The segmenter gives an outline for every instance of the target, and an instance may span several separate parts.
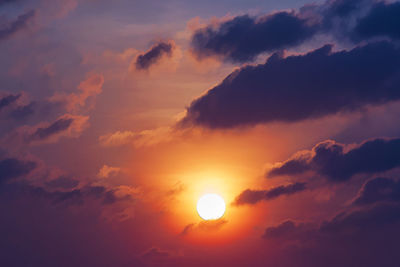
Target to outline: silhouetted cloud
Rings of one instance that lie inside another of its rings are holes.
[[[354,13],[358,10],[359,10],[362,5],[366,5],[370,3],[372,1],[366,0],[335,0],[331,1],[327,0],[322,6],[321,4],[322,10],[320,13],[324,15],[329,19],[331,19],[337,17],[346,17]]]
[[[357,24],[354,30],[354,38],[359,39],[365,39],[375,37],[387,37],[395,39],[400,39],[400,2],[396,2],[388,3],[382,1],[374,4],[367,15],[358,20]]]
[[[6,181],[23,176],[29,174],[32,170],[36,168],[37,164],[35,162],[31,161],[25,161],[15,158],[6,158],[1,160],[0,161],[0,184]]]
[[[229,221],[223,218],[222,218],[215,220],[211,220],[201,221],[198,223],[191,223],[186,225],[183,229],[179,235],[180,236],[182,237],[190,234],[193,232],[212,232],[220,230],[223,226],[224,227],[228,222]]]
[[[380,178],[375,178],[368,181],[364,184],[357,197],[354,202],[354,204],[361,205],[371,204],[382,201],[400,202],[400,182],[389,178],[384,178],[378,177]]]
[[[171,256],[169,252],[165,250],[162,250],[156,247],[154,247],[150,249],[143,253],[142,258],[147,261],[150,260],[150,261],[159,260],[164,260],[170,257]]]
[[[36,103],[32,102],[28,104],[23,106],[19,106],[12,110],[9,115],[12,118],[18,120],[22,120],[34,114],[35,112],[35,104]]]
[[[260,53],[278,50],[297,45],[313,36],[317,29],[317,26],[299,16],[293,12],[280,12],[273,14],[258,18],[247,16],[249,15],[239,16],[222,23],[218,27],[210,26],[198,30],[194,33],[191,41],[191,45],[195,54],[200,57],[217,55],[229,60],[237,62],[243,62],[252,60]]]
[[[118,196],[116,195],[117,189],[104,187],[105,186],[97,186],[89,185],[79,188],[71,190],[48,190],[53,185],[46,184],[48,188],[30,185],[26,183],[10,183],[1,187],[0,188],[0,194],[5,194],[13,198],[32,198],[41,199],[51,204],[56,205],[60,204],[65,206],[76,205],[82,205],[89,199],[97,200],[104,205],[109,205],[119,201],[131,200],[132,199],[130,195]],[[65,187],[61,189],[70,189]],[[20,173],[18,173],[19,177]]]
[[[386,42],[378,42],[355,48],[349,51],[331,52],[332,46],[328,45],[303,55],[283,57],[279,54],[272,55],[265,64],[254,66],[247,66],[233,72],[218,85],[199,98],[193,101],[187,109],[187,115],[181,122],[182,126],[193,124],[213,128],[229,128],[277,121],[291,122],[320,117],[342,111],[356,110],[367,104],[380,104],[399,99],[400,95],[398,88],[400,84],[400,49],[393,44]]]
[[[290,159],[284,162],[279,166],[273,168],[267,173],[267,177],[273,177],[283,175],[291,175],[295,176],[303,173],[307,171],[312,171],[320,175],[325,176],[328,180],[339,182],[349,180],[353,175],[363,173],[374,173],[383,172],[400,166],[400,139],[374,139],[363,143],[345,152],[346,146],[330,140],[317,144],[311,151],[307,151],[296,155]]]
[[[4,96],[1,98],[0,99],[0,111],[4,108],[13,103],[21,97],[21,94],[13,95],[14,94],[10,94],[6,96]]]
[[[159,43],[155,45],[150,49],[143,54],[139,55],[136,59],[135,65],[137,69],[144,70],[144,69],[148,69],[165,55],[170,56],[172,55],[173,45],[171,42],[159,42]]]
[[[272,238],[281,237],[282,235],[286,235],[289,231],[289,233],[294,231],[296,228],[296,226],[294,222],[292,221],[285,221],[279,225],[271,227],[269,227],[265,230],[264,237],[267,238]]]
[[[0,0],[0,6],[7,4],[11,4],[16,3],[23,1],[24,0]]]
[[[219,23],[213,23],[197,30],[193,34],[191,40],[192,51],[199,59],[216,56],[228,61],[239,62],[244,62],[253,61],[259,54],[267,52],[272,52],[301,45],[306,41],[318,34],[329,34],[333,35],[337,34],[336,32],[343,34],[350,30],[349,18],[357,18],[362,14],[361,10],[370,8],[372,0],[329,0],[321,4],[309,4],[302,7],[295,11],[285,11],[275,12],[262,16],[254,17],[247,15],[237,16],[231,19],[223,21]]]
[[[196,225],[195,223],[191,223],[187,225],[183,228],[183,229],[179,235],[182,236],[184,236],[191,232]]]
[[[6,24],[0,28],[0,40],[8,38],[14,34],[22,29],[26,28],[28,24],[34,17],[36,13],[36,11],[35,10],[31,10],[19,16],[13,21],[12,21],[7,24]]]
[[[279,186],[266,190],[252,190],[248,189],[244,191],[235,198],[233,205],[236,205],[255,204],[263,200],[271,200],[279,197],[283,195],[290,195],[306,190],[306,184],[298,182],[293,184]]]
[[[312,224],[301,223],[297,223],[290,220],[288,220],[276,226],[267,227],[262,237],[265,239],[297,239],[312,238],[313,234],[316,230],[316,226]]]
[[[320,228],[320,231],[333,233],[337,234],[337,233],[349,231],[349,230],[362,231],[367,229],[370,230],[386,225],[400,222],[400,205],[386,204],[380,204],[382,205],[374,206],[371,208],[358,210],[350,212],[345,212],[340,214],[336,216],[331,220],[323,223]]]
[[[58,133],[66,130],[70,127],[73,122],[73,118],[60,118],[48,126],[49,127],[38,128],[31,136],[33,140],[41,140],[49,138],[49,137]]]
[[[57,178],[50,181],[46,182],[46,186],[50,187],[51,188],[56,188],[69,189],[77,187],[79,185],[79,181],[70,177],[66,176],[61,176]]]
[[[396,204],[387,204],[381,204],[370,207],[340,213],[331,219],[324,221],[319,225],[299,223],[289,220],[283,222],[277,226],[267,227],[263,235],[263,238],[268,239],[282,239],[302,240],[305,242],[321,242],[329,241],[331,236],[334,236],[342,234],[348,235],[346,240],[351,240],[351,235],[357,236],[359,233],[364,234],[370,231],[378,231],[382,230],[384,226],[390,226],[400,223],[400,205]]]

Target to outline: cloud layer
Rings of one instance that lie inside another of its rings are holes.
[[[204,95],[193,101],[187,109],[187,114],[181,123],[199,125],[211,128],[229,128],[277,121],[286,122],[294,122],[312,118],[317,118],[339,112],[357,110],[367,104],[380,104],[399,99],[400,95],[398,88],[400,84],[400,51],[394,44],[387,42],[378,42],[355,48],[348,51],[332,52],[332,46],[328,45],[303,55],[284,57],[280,54],[275,54],[270,57],[265,64],[240,68],[224,79],[222,83],[211,89]]]
[[[387,171],[400,166],[400,139],[373,139],[365,142],[355,147],[351,148],[346,151],[346,146],[342,144],[329,140],[318,144],[310,151],[304,151],[295,155],[291,158],[268,171],[266,177],[273,177],[285,175],[293,176],[297,176],[307,172],[313,172],[325,177],[329,180],[335,182],[342,182],[348,180],[353,176],[357,174],[372,174]]]
[[[253,60],[258,54],[291,47],[301,43],[313,36],[317,29],[317,26],[299,16],[293,12],[281,12],[274,14],[265,16],[260,18],[256,18],[246,15],[237,17],[222,23],[216,27],[212,26],[197,30],[193,35],[191,42],[194,52],[199,58],[216,55],[235,62],[243,62]]]
[[[239,206],[248,204],[252,205],[257,203],[263,200],[272,200],[281,196],[290,195],[306,190],[306,184],[298,182],[293,184],[279,186],[277,187],[271,188],[267,190],[252,190],[248,189],[239,194],[235,199],[233,205]]]

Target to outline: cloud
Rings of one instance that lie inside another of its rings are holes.
[[[280,237],[289,233],[293,233],[296,229],[296,226],[294,222],[289,220],[284,222],[279,225],[271,227],[266,228],[265,232],[263,236],[265,238],[273,238]]]
[[[263,237],[267,239],[275,239],[279,238],[304,240],[306,242],[313,242],[316,237],[318,242],[324,241],[317,239],[329,237],[321,235],[337,235],[341,234],[354,235],[358,233],[367,233],[370,231],[377,231],[386,225],[389,226],[400,222],[400,204],[381,204],[370,207],[343,212],[338,214],[330,220],[323,221],[320,225],[301,223],[296,223],[290,220],[285,221],[277,226],[267,227],[264,233]]]
[[[331,219],[320,224],[304,223],[299,223],[289,220],[282,223],[276,226],[268,227],[262,236],[267,246],[278,259],[276,264],[268,258],[264,258],[264,263],[267,262],[274,266],[307,266],[311,267],[326,266],[332,267],[337,266],[391,266],[398,264],[398,259],[397,255],[398,245],[400,218],[400,205],[386,204],[381,204],[375,206],[341,213]]]
[[[71,125],[74,119],[70,118],[59,118],[48,126],[44,127],[40,127],[36,129],[36,130],[31,136],[32,140],[42,140],[47,139],[52,136],[59,133],[67,130]]]
[[[372,204],[383,201],[392,202],[400,202],[400,182],[389,178],[385,178],[379,177],[380,178],[375,178],[368,181],[364,184],[359,193],[357,197],[353,203],[357,205],[363,205]]]
[[[357,174],[370,174],[387,171],[400,166],[400,139],[373,139],[365,142],[355,147],[346,150],[346,145],[329,140],[319,143],[310,151],[306,151],[295,155],[291,158],[268,171],[266,177],[272,177],[286,175],[296,176],[304,173],[308,171],[314,172],[325,177],[330,181],[339,182],[348,180],[353,176]]]
[[[347,232],[350,230],[356,231],[371,230],[375,228],[379,228],[391,224],[400,222],[400,205],[386,204],[381,204],[381,205],[370,207],[372,208],[363,209],[350,212],[346,212],[339,214],[329,221],[323,223],[320,228],[320,231],[324,232],[333,233],[342,233]]]
[[[103,205],[110,205],[120,201],[128,201],[133,199],[131,194],[123,194],[117,193],[119,189],[117,188],[110,188],[102,186],[88,185],[78,188],[70,190],[72,179],[67,181],[67,187],[66,184],[66,180],[59,180],[53,183],[51,182],[45,185],[49,187],[34,186],[23,182],[19,183],[14,182],[0,187],[0,195],[7,195],[13,198],[32,198],[46,201],[52,205],[74,206],[79,205],[83,205],[86,201],[93,200],[98,200]],[[49,188],[59,188],[63,189],[62,191],[56,190],[49,190]]]
[[[210,128],[228,128],[272,122],[292,122],[321,117],[340,112],[357,110],[368,104],[380,104],[399,99],[400,95],[398,88],[400,81],[399,73],[400,69],[400,50],[393,44],[386,42],[377,42],[354,48],[349,51],[332,52],[332,46],[328,45],[305,54],[285,57],[278,53],[271,56],[265,64],[254,66],[245,66],[235,71],[225,78],[221,83],[210,90],[204,95],[193,101],[187,109],[187,116],[180,122],[180,126],[198,125]]]
[[[0,184],[6,181],[8,181],[28,174],[33,170],[35,169],[37,165],[35,162],[31,161],[25,161],[15,158],[6,158],[1,160],[0,161]]]
[[[158,249],[160,248],[153,247],[146,251],[142,254],[142,258],[147,261],[162,261],[171,257],[170,253],[169,251]]]
[[[101,74],[93,73],[89,73],[86,78],[86,79],[81,82],[78,86],[78,93],[73,93],[69,94],[58,93],[52,96],[50,99],[51,102],[56,102],[65,103],[67,111],[72,112],[78,111],[81,108],[85,107],[89,99],[94,97],[102,92],[102,87],[104,83],[104,76]]]
[[[99,136],[99,141],[102,146],[109,147],[113,147],[120,146],[128,144],[132,142],[136,136],[135,132],[130,131],[126,131],[120,132],[122,131],[118,131],[110,134]]]
[[[30,10],[25,13],[18,16],[15,20],[10,22],[7,24],[3,25],[0,29],[0,40],[2,40],[6,39],[10,37],[21,30],[26,28],[31,21],[35,16],[36,15],[36,11],[34,10]]]
[[[37,127],[35,131],[30,136],[30,141],[34,142],[39,141],[53,142],[58,141],[59,138],[64,137],[69,137],[71,138],[80,136],[82,132],[87,126],[89,117],[85,116],[65,114],[52,123],[46,126],[42,127]]]
[[[380,229],[386,225],[396,224],[400,222],[400,205],[383,203],[381,204],[361,209],[343,212],[338,214],[331,219],[324,221],[319,225],[300,223],[296,223],[290,220],[285,221],[277,226],[267,227],[264,233],[263,237],[267,239],[285,238],[288,239],[300,239],[307,240],[309,242],[318,235],[325,234],[333,235],[346,234],[354,234],[358,232],[368,233],[367,232]]]
[[[87,116],[64,114],[52,122],[42,122],[36,125],[32,126],[27,125],[21,126],[5,135],[0,141],[0,145],[5,149],[16,152],[21,152],[21,149],[25,149],[29,146],[39,145],[47,143],[55,143],[62,138],[78,138],[81,134],[89,125],[88,121],[89,117]]]
[[[353,37],[356,39],[367,39],[375,37],[388,37],[396,40],[400,39],[400,31],[398,30],[400,26],[400,2],[395,2],[387,3],[383,1],[379,1],[373,5],[368,14],[358,20],[353,32]]]
[[[13,95],[14,94],[11,94],[4,96],[1,98],[0,99],[0,111],[4,108],[8,106],[18,100],[21,96],[21,94]]]
[[[327,0],[321,7],[323,11],[320,13],[327,16],[329,20],[330,20],[335,17],[345,17],[350,15],[354,13],[361,8],[362,5],[369,5],[371,1],[367,0],[332,0]]]
[[[98,177],[103,178],[107,178],[111,176],[115,175],[122,170],[118,167],[112,167],[107,165],[103,165],[103,166],[99,171],[97,175]]]
[[[196,225],[197,224],[192,223],[187,225],[186,225],[182,231],[181,230],[180,236],[185,236],[191,232]]]
[[[172,128],[168,127],[160,127],[155,129],[149,130],[145,130],[136,132],[130,131],[119,131],[112,133],[100,136],[99,141],[102,146],[109,147],[114,147],[126,145],[132,145],[137,148],[142,147],[146,147],[154,145],[165,142],[171,141],[175,137],[177,133]]]
[[[46,187],[47,185],[50,189],[51,188],[71,189],[76,187],[79,185],[79,181],[70,177],[66,176],[61,176],[57,178],[50,181],[46,182]]]
[[[310,40],[315,36],[319,34],[323,35],[327,34],[342,38],[354,26],[348,21],[357,19],[363,14],[363,10],[369,8],[372,4],[372,0],[329,0],[324,3],[318,4],[306,4],[297,10],[272,12],[268,14],[260,16],[241,15],[228,19],[221,20],[217,22],[213,21],[208,25],[195,29],[191,38],[191,50],[196,57],[201,60],[208,57],[216,57],[226,61],[237,62],[242,63],[252,61],[260,54],[278,51],[298,46]]]
[[[192,37],[191,44],[193,52],[200,58],[215,56],[219,56],[226,60],[237,62],[244,62],[253,60],[260,53],[283,49],[297,45],[312,37],[317,30],[317,26],[310,21],[299,16],[299,14],[284,11],[257,18],[246,15],[235,17],[232,19],[221,23],[216,27],[212,25],[195,31]]]
[[[173,52],[174,44],[174,43],[170,41],[168,42],[160,42],[156,44],[151,48],[143,54],[137,56],[135,64],[137,70],[146,70],[156,63],[165,55],[169,57],[171,57]]]
[[[133,203],[126,199],[119,199],[112,204],[104,203],[104,193],[97,196],[88,194],[85,189],[61,191],[53,191],[45,188],[13,183],[0,186],[0,212],[8,216],[1,216],[1,235],[0,246],[3,252],[0,258],[0,266],[58,266],[62,267],[75,266],[141,266],[132,261],[138,251],[142,251],[145,246],[142,242],[143,238],[143,227],[147,227],[148,232],[154,232],[155,224],[153,220],[139,219],[121,222],[117,216],[125,208],[133,209]],[[134,228],[135,239],[127,238],[126,233]],[[121,253],[121,249],[115,250],[120,244],[126,244],[126,249]],[[107,188],[105,192],[108,192],[114,188]],[[110,237],[105,240],[104,236]]]
[[[4,4],[10,4],[20,2],[24,0],[0,0],[0,6]]]
[[[229,222],[225,219],[221,218],[222,219],[215,220],[201,221],[198,223],[193,223],[186,225],[179,235],[180,236],[182,237],[187,235],[191,233],[192,232],[214,232],[219,230],[227,224]]]
[[[37,105],[37,103],[36,102],[32,102],[30,103],[22,106],[18,106],[11,111],[10,114],[9,114],[11,118],[18,120],[22,120],[29,117],[35,113],[36,112],[35,108]]]
[[[284,195],[291,195],[306,190],[306,184],[297,182],[293,184],[285,185],[280,186],[271,188],[267,190],[252,190],[248,189],[244,191],[235,198],[233,205],[239,206],[248,204],[251,205],[255,204],[263,200],[272,200]]]
[[[265,239],[301,239],[306,238],[308,234],[309,236],[307,237],[311,237],[313,230],[314,232],[315,226],[311,224],[301,223],[297,223],[290,220],[288,220],[278,225],[266,228],[266,229],[262,237]]]

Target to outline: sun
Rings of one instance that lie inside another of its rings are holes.
[[[205,220],[216,220],[220,218],[224,215],[226,207],[224,199],[219,195],[215,194],[205,194],[198,200],[197,205],[197,211],[200,217]]]

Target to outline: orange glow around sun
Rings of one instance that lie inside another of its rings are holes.
[[[241,181],[238,174],[234,174],[227,171],[209,171],[211,170],[197,173],[192,173],[180,176],[183,184],[185,184],[185,190],[176,199],[171,205],[166,223],[169,225],[170,230],[188,242],[192,243],[208,245],[228,243],[240,238],[249,231],[253,216],[246,208],[239,209],[231,205],[235,197],[242,188]],[[202,208],[203,214],[199,211],[199,201],[205,197],[207,198]],[[214,208],[213,205],[221,206],[215,210],[209,210]]]

